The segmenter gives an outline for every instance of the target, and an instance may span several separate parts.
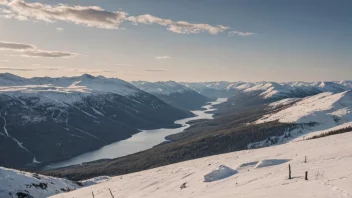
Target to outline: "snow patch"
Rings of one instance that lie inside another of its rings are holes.
[[[98,184],[109,181],[111,178],[108,176],[99,176],[101,177],[97,177],[82,181],[80,182],[85,186],[89,186]]]
[[[238,171],[232,169],[226,166],[222,165],[220,165],[218,169],[214,170],[208,174],[204,176],[204,182],[211,182],[227,178],[228,177],[232,176],[238,173]]]
[[[257,163],[254,168],[261,168],[273,166],[279,165],[287,162],[291,160],[285,159],[264,159],[266,160],[262,160]]]

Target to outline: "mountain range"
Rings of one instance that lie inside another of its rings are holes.
[[[350,87],[340,82],[290,82],[286,83],[264,82],[237,82],[233,83],[227,82],[204,82],[200,83],[179,83],[193,90],[210,98],[212,94],[221,93],[219,97],[229,94],[228,101],[216,106],[215,119],[192,122],[190,127],[180,133],[168,136],[165,139],[172,141],[148,150],[127,156],[114,159],[98,161],[56,170],[44,171],[45,174],[76,179],[85,179],[103,174],[112,176],[134,172],[178,162],[224,153],[252,148],[258,148],[286,142],[298,137],[303,137],[315,131],[338,130],[348,127],[347,123],[351,122],[351,108]],[[286,119],[292,115],[297,119]]]
[[[309,139],[352,131],[352,81],[320,82],[206,82],[192,83],[168,81],[164,82],[154,82],[136,81],[130,83],[119,79],[87,75],[72,77],[51,78],[47,77],[25,78],[6,73],[0,75],[0,166],[30,169],[42,174],[76,180],[88,179],[105,175],[113,176],[131,173],[193,159],[231,152],[264,147],[294,141],[305,141]],[[111,143],[126,139],[144,129],[171,128],[180,127],[173,121],[195,115],[189,111],[200,109],[208,102],[221,97],[227,98],[227,102],[215,106],[215,119],[191,121],[191,126],[182,132],[165,137],[169,141],[144,151],[115,159],[107,159],[51,170],[40,168],[50,163],[67,159],[86,152],[97,149]],[[22,173],[15,170],[2,168],[7,174],[25,181],[33,181],[37,185],[38,181],[29,173]],[[71,189],[80,188],[76,182],[63,181]],[[10,188],[6,192],[26,192],[22,190]],[[59,189],[49,193],[52,195],[63,191]],[[36,195],[39,191],[32,191],[28,194]],[[56,183],[57,178],[51,177]]]
[[[142,90],[152,94],[156,96],[172,106],[182,109],[189,110],[196,110],[200,109],[205,103],[210,101],[210,99],[203,95],[193,90],[173,81],[161,82],[155,82],[155,83],[143,81],[135,81],[131,83]]]
[[[154,82],[136,81],[131,83],[115,78],[106,78],[102,76],[94,76],[86,74],[81,76],[55,78],[45,77],[25,78],[8,73],[0,74],[0,126],[4,129],[0,131],[0,165],[8,167],[36,167],[49,163],[64,160],[88,151],[94,150],[111,143],[128,138],[142,129],[152,129],[166,127],[178,127],[173,121],[194,115],[188,111],[200,109],[207,102],[215,98],[224,97],[228,98],[228,102],[219,105],[215,115],[224,120],[230,120],[240,112],[246,111],[254,107],[262,113],[268,111],[262,109],[263,105],[289,98],[302,98],[328,92],[332,94],[344,92],[351,89],[351,81],[329,82],[289,82],[285,83],[267,82],[221,82],[179,83],[171,81],[163,82]],[[198,132],[201,128],[203,133],[213,130],[213,127],[199,127]],[[177,140],[180,135],[176,134],[170,140]],[[271,116],[270,121],[275,120],[276,116]],[[185,131],[191,131],[195,125]]]
[[[0,74],[0,127],[0,165],[8,167],[24,167],[33,166],[70,158],[74,156],[130,137],[141,129],[150,129],[164,127],[176,127],[173,121],[194,115],[190,112],[178,109],[167,104],[155,96],[141,90],[127,82],[117,79],[110,79],[99,76],[84,75],[76,77],[50,78],[34,78],[28,79],[8,74]]]

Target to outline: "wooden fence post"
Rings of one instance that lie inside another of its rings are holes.
[[[291,167],[289,163],[289,179],[292,179],[291,174]]]
[[[109,190],[112,198],[114,198],[114,195],[112,193],[110,187]]]
[[[305,174],[305,180],[308,180],[308,171],[306,171]]]

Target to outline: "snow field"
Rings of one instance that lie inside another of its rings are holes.
[[[113,177],[109,181],[67,193],[57,195],[53,197],[91,197],[93,191],[96,198],[110,197],[110,193],[108,189],[110,188],[115,197],[121,198],[126,197],[132,198],[143,197],[163,198],[196,197],[206,198],[217,197],[239,197],[243,198],[262,197],[285,197],[289,198],[304,197],[320,197],[325,198],[352,197],[352,168],[352,146],[350,143],[352,140],[352,133],[347,133],[306,141],[292,142],[282,145],[258,149],[242,151],[208,157],[184,162],[144,171],[121,176]],[[204,176],[223,164],[232,169],[242,166],[238,173],[229,177],[217,181],[209,182],[204,182]],[[263,167],[257,169],[253,168],[254,162],[258,162],[267,159],[291,159],[291,161],[274,166]],[[291,165],[293,179],[288,180],[288,164]],[[305,171],[308,171],[308,181],[304,180]],[[185,188],[180,188],[181,184],[185,184]],[[305,156],[307,156],[307,163],[304,163]]]

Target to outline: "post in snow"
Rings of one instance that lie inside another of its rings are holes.
[[[292,179],[291,174],[291,167],[289,163],[289,179]]]

